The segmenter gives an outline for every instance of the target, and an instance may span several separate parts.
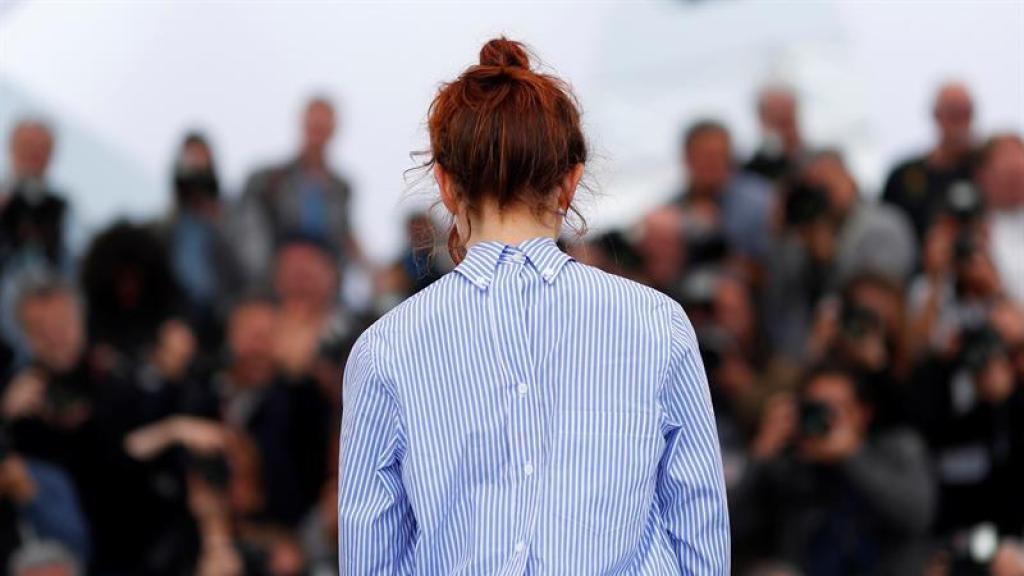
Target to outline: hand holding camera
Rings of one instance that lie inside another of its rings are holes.
[[[37,370],[29,368],[23,371],[11,380],[4,392],[2,404],[2,413],[5,420],[11,421],[41,415],[44,411],[46,404],[46,382],[43,375]]]
[[[857,452],[863,444],[864,439],[862,434],[854,424],[850,415],[840,408],[824,400],[806,399],[801,403],[799,413],[800,433],[801,437],[799,451],[801,457],[809,461],[826,464],[838,463],[848,458]]]

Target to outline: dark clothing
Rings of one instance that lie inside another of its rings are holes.
[[[930,165],[927,156],[915,158],[899,164],[888,177],[881,197],[883,201],[891,204],[902,210],[910,220],[919,241],[923,239],[932,221],[944,203],[947,190],[952,183],[961,180],[970,180],[973,175],[975,161],[973,153],[951,169],[939,169]]]
[[[915,433],[907,430],[891,430],[880,433],[859,452],[844,462],[831,466],[808,463],[790,455],[750,464],[740,485],[733,491],[732,520],[737,567],[762,559],[782,560],[802,567],[807,574],[815,576],[884,575],[920,574],[926,552],[925,538],[933,510],[932,488],[924,445]]]
[[[970,528],[981,522],[994,522],[1002,534],[1018,536],[1024,532],[1024,499],[1020,496],[1024,481],[1024,388],[1018,383],[1016,391],[1005,401],[997,405],[971,399],[973,385],[967,372],[958,370],[944,363],[936,362],[921,370],[918,379],[918,397],[915,404],[923,407],[920,419],[922,428],[935,456],[941,498],[936,530],[940,535]]]
[[[15,254],[24,250],[34,250],[44,255],[49,264],[55,268],[62,268],[65,255],[65,223],[67,212],[67,202],[52,193],[47,192],[35,201],[30,200],[16,190],[5,204],[0,204],[0,270],[2,270],[5,262]]]
[[[130,458],[123,450],[124,437],[133,429],[169,415],[168,403],[159,398],[160,391],[147,390],[115,375],[101,373],[88,363],[84,362],[69,374],[47,376],[47,399],[57,414],[86,409],[83,421],[65,425],[39,418],[22,419],[9,424],[12,443],[18,451],[61,466],[71,477],[88,520],[95,547],[92,566],[99,573],[175,574],[190,564],[196,544],[195,530],[185,500],[184,478],[177,453],[169,453],[150,462],[141,463]]]
[[[764,150],[759,150],[743,165],[743,170],[750,173],[758,175],[768,180],[777,181],[793,174],[797,168],[797,163],[791,158],[783,154],[771,154]]]
[[[265,281],[276,249],[291,236],[297,235],[318,240],[343,261],[347,255],[347,243],[350,236],[350,211],[351,187],[345,179],[330,171],[321,174],[305,169],[298,159],[283,166],[257,171],[247,181],[236,217],[234,236],[239,241],[236,250],[250,280],[256,282]]]
[[[242,401],[253,406],[247,415],[241,415],[245,429],[253,439],[260,453],[265,497],[264,520],[294,528],[317,502],[324,484],[328,477],[328,453],[331,437],[331,408],[313,379],[295,381],[279,378],[266,388],[253,393],[257,397]]]
[[[223,329],[222,323],[231,305],[231,299],[239,294],[243,287],[243,273],[225,232],[218,222],[212,218],[182,211],[154,226],[155,233],[164,244],[176,282],[182,289],[182,313],[198,339],[200,353],[212,354],[218,349]]]

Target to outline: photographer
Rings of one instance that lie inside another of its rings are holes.
[[[963,333],[954,362],[936,362],[919,383],[922,427],[935,454],[942,497],[937,529],[939,534],[951,535],[986,522],[994,524],[1001,535],[1020,536],[1024,531],[1024,502],[1020,497],[1020,487],[1024,485],[1024,390],[1011,362],[1010,351],[999,333],[987,325]]]
[[[959,82],[951,82],[940,87],[936,95],[932,112],[939,139],[933,148],[924,154],[901,163],[893,169],[887,179],[882,196],[883,201],[900,209],[912,221],[917,238],[922,241],[941,205],[943,193],[952,183],[971,178],[975,162],[973,125],[974,111],[974,101],[967,87]]]
[[[36,543],[49,541],[70,553],[76,566],[85,566],[89,559],[91,545],[89,531],[73,485],[63,470],[42,460],[27,458],[11,450],[6,433],[0,427],[0,566],[7,565],[9,556]]]
[[[70,207],[63,195],[55,192],[46,178],[54,147],[54,136],[49,126],[40,120],[25,119],[16,124],[10,135],[9,162],[10,173],[5,181],[0,182],[0,318],[0,334],[16,350],[23,344],[18,341],[13,311],[17,285],[25,275],[41,271],[64,274],[70,273],[72,268],[69,240]]]
[[[914,267],[916,248],[912,232],[905,218],[891,208],[871,203],[860,198],[857,186],[840,155],[834,151],[824,151],[814,155],[798,180],[788,186],[783,207],[783,234],[769,271],[767,295],[768,324],[777,350],[784,358],[798,362],[804,359],[807,339],[815,309],[823,297],[836,293],[845,282],[860,274],[870,273],[885,277],[901,287]]]
[[[770,227],[772,190],[769,182],[757,176],[740,171],[734,158],[730,133],[724,125],[714,120],[702,120],[691,125],[683,137],[681,155],[688,180],[684,191],[673,201],[687,213],[687,228],[701,227],[710,235],[712,231],[725,238],[732,250],[755,263],[763,263],[770,253],[773,239]]]
[[[187,507],[196,525],[198,540],[194,549],[178,550],[188,570],[201,576],[226,576],[247,574],[290,575],[303,573],[306,558],[289,530],[261,521],[259,514],[265,496],[260,473],[262,466],[256,445],[244,433],[211,420],[186,416],[173,416],[133,431],[125,440],[126,449],[134,459],[149,461],[168,453],[178,453],[186,461]]]
[[[309,325],[310,317],[289,317],[273,300],[250,298],[238,304],[229,317],[227,327],[228,362],[216,378],[221,413],[228,425],[251,436],[263,464],[262,479],[265,497],[262,508],[253,516],[263,521],[291,528],[296,526],[316,503],[323,485],[327,481],[332,409],[316,378],[316,367],[323,344],[317,329],[319,324]]]
[[[823,575],[861,574],[900,575],[920,573],[925,553],[925,540],[933,509],[933,489],[923,444],[913,432],[900,428],[880,429],[875,423],[875,406],[866,389],[849,371],[827,367],[812,372],[806,379],[796,401],[780,395],[769,402],[750,450],[753,458],[741,485],[733,493],[734,544],[740,563],[765,559],[783,560],[799,566],[808,574]]]
[[[175,280],[182,287],[185,316],[196,334],[202,349],[209,350],[215,348],[221,336],[221,322],[231,295],[236,293],[242,284],[242,272],[225,232],[220,186],[210,145],[205,136],[197,132],[190,132],[184,138],[174,163],[173,177],[174,203],[171,213],[155,225],[156,234],[165,245]]]
[[[59,465],[70,475],[89,521],[95,547],[93,566],[96,570],[125,570],[161,574],[174,570],[173,559],[160,552],[160,546],[183,537],[189,530],[187,514],[181,513],[180,492],[181,481],[174,462],[166,460],[143,466],[130,461],[121,447],[121,438],[150,415],[147,393],[94,359],[87,349],[80,301],[73,289],[57,280],[45,280],[25,287],[18,301],[18,316],[30,353],[30,363],[11,380],[4,390],[0,410],[7,423],[12,443],[19,453]],[[156,362],[171,370],[177,362],[172,353]]]
[[[800,130],[799,103],[794,88],[782,84],[765,85],[758,93],[757,102],[757,112],[762,138],[760,146],[743,168],[749,172],[774,181],[780,180],[789,176],[797,169],[806,151],[803,137]]]
[[[960,182],[948,189],[943,209],[928,232],[923,260],[924,270],[911,284],[908,295],[909,319],[909,341],[913,346],[909,354],[918,362],[937,356],[950,360],[956,353],[957,341],[962,330],[977,328],[982,325],[993,306],[1003,297],[1003,286],[989,249],[984,216],[977,190],[968,182]]]

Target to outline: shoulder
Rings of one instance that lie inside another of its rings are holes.
[[[910,236],[913,234],[911,223],[903,211],[883,202],[872,202],[864,204],[864,212],[867,217],[866,222],[867,228],[876,232],[890,232]]]
[[[671,298],[651,287],[621,276],[607,272],[596,267],[573,260],[566,265],[564,272],[569,281],[568,286],[569,290],[580,290],[591,289],[594,296],[598,298],[603,296],[619,298],[623,306],[634,307],[638,305],[645,309],[649,307],[662,307],[675,303]]]
[[[894,182],[898,179],[905,177],[909,173],[924,170],[927,156],[920,155],[906,158],[895,165],[890,171],[887,180],[889,182]]]
[[[403,301],[380,317],[364,331],[358,340],[365,340],[364,346],[372,347],[374,354],[384,353],[381,347],[389,348],[398,336],[415,334],[417,330],[427,324],[435,321],[451,311],[453,305],[457,305],[459,291],[467,289],[468,283],[464,283],[455,272],[449,272],[433,283]]]
[[[566,268],[567,275],[572,282],[569,289],[575,291],[586,291],[587,299],[593,306],[603,309],[615,308],[625,315],[634,317],[640,325],[647,329],[661,331],[674,341],[680,340],[687,345],[696,345],[696,339],[692,325],[682,306],[670,297],[654,288],[626,278],[606,272],[594,267],[576,262],[572,262]]]

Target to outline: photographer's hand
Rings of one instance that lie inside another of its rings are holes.
[[[20,372],[9,384],[4,393],[2,403],[2,412],[5,420],[15,420],[40,415],[44,412],[46,405],[46,382],[42,374],[31,368]]]
[[[169,381],[179,380],[184,376],[195,355],[196,347],[195,338],[190,328],[177,318],[165,322],[161,327],[157,346],[153,353],[152,360],[162,378]]]
[[[16,455],[9,455],[0,464],[0,497],[6,497],[18,504],[23,505],[35,500],[38,491],[24,460]]]
[[[133,431],[125,439],[125,450],[132,457],[139,460],[147,460],[155,457],[174,444],[180,444],[192,452],[200,454],[209,454],[223,452],[226,441],[226,434],[222,426],[215,422],[188,416],[173,416]]]
[[[858,452],[862,447],[864,440],[862,436],[847,418],[836,417],[828,434],[821,438],[808,438],[803,441],[801,448],[801,455],[809,461],[832,464],[844,461]]]
[[[754,458],[764,460],[775,457],[791,442],[795,435],[797,424],[797,412],[795,403],[791,395],[787,393],[780,393],[773,396],[767,401],[763,411],[760,427],[751,447],[751,452]]]

